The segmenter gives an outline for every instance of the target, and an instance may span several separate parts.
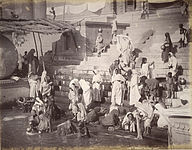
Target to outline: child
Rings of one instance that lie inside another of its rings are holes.
[[[141,76],[146,76],[148,78],[152,78],[152,70],[154,66],[154,62],[150,63],[150,65],[147,61],[147,58],[142,58],[141,69],[140,73],[141,71]]]
[[[175,82],[171,72],[169,72],[167,76],[166,82],[168,83],[166,84],[167,90],[167,98],[169,98],[173,97],[174,99],[175,95],[174,86],[174,82]]]
[[[122,128],[129,131],[130,132],[135,132],[136,131],[135,126],[136,126],[135,121],[135,119],[132,113],[130,112],[128,112],[124,118],[122,124]]]

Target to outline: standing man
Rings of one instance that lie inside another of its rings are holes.
[[[183,24],[179,24],[180,32],[180,42],[179,40],[180,44],[180,47],[178,48],[184,47],[188,44],[187,33],[187,28],[186,30],[183,26]]]
[[[54,7],[51,7],[51,9],[50,13],[54,14],[53,15],[53,19],[54,21],[56,17],[56,13]]]
[[[34,56],[35,52],[35,49],[31,49],[28,54],[27,56],[28,64],[29,65],[28,68],[28,73],[32,73],[31,72],[35,74],[37,74],[37,68],[39,67],[38,58]]]

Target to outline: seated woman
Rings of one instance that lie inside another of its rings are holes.
[[[135,132],[136,130],[136,124],[135,119],[132,113],[130,112],[128,112],[124,118],[122,124],[122,128],[130,132]]]
[[[95,48],[97,53],[98,53],[98,57],[100,57],[103,50],[105,49],[104,40],[102,36],[102,31],[104,31],[100,28],[98,31],[98,35],[97,35]]]
[[[39,133],[45,132],[49,132],[47,131],[51,130],[50,119],[47,117],[45,115],[43,111],[40,111],[39,114],[39,123],[37,128]]]
[[[137,106],[137,110],[135,114],[137,124],[137,128],[138,136],[139,139],[142,138],[141,123],[142,121],[144,124],[144,134],[147,135],[151,133],[151,122],[153,118],[154,114],[154,107],[152,103],[152,101],[149,101],[145,99],[145,97],[141,98],[139,103],[137,103],[136,108]],[[139,128],[141,129],[138,129]]]

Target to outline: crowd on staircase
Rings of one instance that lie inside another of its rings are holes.
[[[108,128],[108,130],[113,131],[117,129],[125,130],[129,132],[137,133],[136,139],[142,139],[144,135],[150,135],[152,126],[157,123],[158,118],[156,114],[161,115],[161,113],[157,113],[160,107],[161,110],[166,108],[166,99],[177,99],[177,90],[183,90],[186,85],[186,80],[178,77],[181,75],[178,66],[177,58],[175,56],[176,52],[169,33],[165,32],[165,42],[161,45],[162,53],[161,57],[164,63],[168,63],[169,71],[165,80],[163,83],[156,78],[153,73],[155,66],[155,62],[148,62],[148,58],[144,57],[141,62],[140,69],[136,68],[136,60],[139,56],[139,55],[130,38],[128,33],[119,35],[117,35],[117,22],[115,19],[112,26],[111,42],[110,44],[116,45],[117,51],[117,57],[108,69],[111,76],[111,90],[109,96],[109,103],[106,103],[107,99],[103,94],[103,80],[102,76],[98,70],[93,70],[94,75],[91,83],[82,78],[82,79],[71,78],[69,85],[69,89],[68,98],[70,102],[68,109],[72,114],[74,118],[66,118],[67,121],[57,126],[57,130],[59,134],[65,134],[77,133],[81,136],[86,136],[90,137],[88,128],[89,124],[98,124]],[[40,78],[32,72],[28,74],[28,80],[30,87],[30,106],[31,115],[29,121],[29,128],[27,128],[27,133],[40,133],[49,131],[52,132],[52,121],[58,117],[60,119],[61,109],[55,104],[53,84],[44,69],[40,80]],[[184,28],[182,23],[180,26],[180,39],[178,39],[180,46],[179,48],[186,47],[190,40],[189,39],[190,31]],[[102,52],[106,51],[106,45],[104,45],[104,40],[102,36],[102,30],[100,27],[96,41],[95,50],[100,58]],[[19,99],[18,102],[26,107],[27,101],[24,99]],[[160,124],[164,124],[163,128],[169,124],[165,118]],[[29,63],[29,69],[32,70],[32,63]]]

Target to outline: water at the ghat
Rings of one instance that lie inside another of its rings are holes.
[[[65,147],[88,146],[119,146],[117,145],[126,146],[143,146],[158,147],[162,147],[166,148],[168,144],[167,141],[167,130],[162,129],[162,130],[155,128],[152,129],[152,135],[144,138],[143,140],[135,140],[136,134],[132,134],[122,130],[109,131],[105,128],[100,125],[96,125],[94,124],[88,125],[91,137],[90,138],[84,137],[78,137],[76,134],[67,136],[58,135],[56,131],[56,126],[60,123],[64,122],[67,118],[63,117],[59,120],[54,122],[54,131],[50,133],[45,133],[34,135],[27,135],[26,130],[28,126],[28,121],[29,113],[24,113],[20,110],[16,109],[1,110],[1,124],[2,128],[1,137],[1,145],[3,148],[18,147]],[[61,98],[57,97],[56,101]]]

